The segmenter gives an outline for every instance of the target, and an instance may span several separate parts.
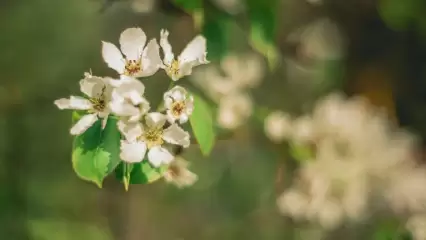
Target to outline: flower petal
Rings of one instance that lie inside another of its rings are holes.
[[[141,104],[144,100],[142,96],[144,93],[145,87],[143,83],[136,79],[132,78],[126,78],[120,80],[120,84],[114,90],[112,94],[114,98],[118,99],[120,98],[124,98],[129,100],[135,105]]]
[[[143,127],[141,123],[135,122],[130,122],[121,120],[117,122],[117,126],[120,132],[125,136],[126,140],[131,141],[135,141],[138,137],[142,135],[143,131]]]
[[[65,109],[84,110],[88,110],[92,108],[92,105],[90,101],[82,97],[74,96],[70,96],[70,98],[69,99],[63,98],[57,100],[53,103],[60,109]]]
[[[144,142],[136,141],[131,142],[129,141],[121,140],[121,144],[120,147],[121,151],[120,154],[120,158],[124,161],[130,163],[134,163],[141,162],[144,158],[146,153],[147,147],[145,143]]]
[[[153,113],[148,113],[145,118],[146,124],[148,127],[149,128],[162,128],[164,125],[167,119],[167,117],[163,114],[156,112],[151,112]]]
[[[127,102],[122,99],[121,100],[112,98],[114,100],[110,102],[109,107],[113,113],[117,115],[117,116],[126,117],[134,116],[139,114],[139,109],[133,105]]]
[[[207,54],[206,49],[206,40],[204,36],[198,35],[189,43],[188,44],[182,52],[179,57],[179,63],[182,64],[187,63],[191,63],[191,67],[193,67],[201,64],[205,64],[209,62],[206,58]]]
[[[173,60],[174,60],[174,55],[172,51],[172,48],[168,40],[169,32],[166,30],[162,29],[160,34],[161,36],[160,41],[160,45],[162,49],[164,54],[164,58],[163,61],[165,65],[169,66],[171,65]]]
[[[128,28],[121,33],[119,41],[120,42],[121,50],[128,60],[138,60],[141,56],[147,39],[146,35],[142,29],[140,28]]]
[[[141,73],[137,74],[137,77],[143,77],[150,76],[156,73],[161,66],[162,64],[161,58],[159,52],[159,46],[156,40],[157,39],[154,39],[150,40],[143,52],[142,59],[142,69]]]
[[[102,57],[109,67],[115,70],[120,74],[123,74],[125,67],[125,60],[122,55],[120,51],[114,44],[107,42],[102,41]]]
[[[185,131],[176,124],[172,124],[171,126],[164,130],[163,135],[163,139],[167,142],[173,144],[180,145],[184,147],[189,147],[190,143],[190,137],[189,133]]]
[[[163,97],[165,103],[165,107],[170,108],[174,101],[182,101],[186,99],[187,92],[184,88],[179,86],[175,86],[175,87],[165,93]]]
[[[101,77],[89,75],[86,74],[84,79],[80,80],[79,85],[80,83],[80,90],[89,97],[95,97],[100,95],[103,94],[106,89],[107,85],[103,78]]]
[[[98,120],[97,114],[89,114],[84,116],[71,128],[70,133],[73,135],[79,135],[86,131],[89,128]]]
[[[150,149],[148,153],[148,159],[151,164],[155,167],[159,167],[163,164],[166,164],[171,162],[172,160],[173,162],[174,157],[168,150],[159,146],[155,146]]]

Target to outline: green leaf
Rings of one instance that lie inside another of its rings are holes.
[[[215,136],[212,111],[209,105],[203,98],[198,95],[192,93],[194,100],[194,110],[190,118],[190,122],[193,132],[203,154],[204,155],[209,155],[214,146],[215,140]]]
[[[380,0],[379,3],[379,12],[384,22],[390,27],[396,30],[403,30],[408,28],[413,22],[417,21],[417,16],[424,16],[423,10],[425,6],[423,0],[408,0],[404,1],[396,0]]]
[[[116,126],[117,120],[109,116],[106,126],[102,130],[102,121],[100,120],[96,121],[93,125],[82,134],[75,137],[73,146],[72,161],[74,170],[78,176],[84,180],[92,182],[101,188],[102,186],[103,179],[113,171],[120,162],[119,153],[120,140],[121,136]],[[73,116],[73,122],[77,121],[82,115],[74,111]]]
[[[375,230],[373,237],[374,240],[411,240],[412,238],[410,233],[403,228],[401,228],[401,224],[400,222],[393,219],[387,219],[387,220],[380,222]]]
[[[207,39],[207,43],[208,59],[212,61],[218,61],[226,55],[228,47],[229,18],[224,14],[218,11],[217,9],[212,8],[210,9],[205,9],[204,22],[202,33]]]
[[[277,47],[275,46],[276,24],[276,15],[278,4],[278,0],[266,0],[262,1],[254,0],[248,0],[247,3],[249,12],[250,20],[250,43],[253,48],[257,51],[265,56],[268,60],[269,65],[271,69],[276,68],[279,58],[279,53]]]
[[[290,143],[289,146],[289,150],[290,154],[293,158],[299,162],[303,162],[311,160],[314,158],[314,153],[310,147],[309,146],[292,143]]]
[[[131,164],[131,170],[129,183],[132,184],[147,184],[152,183],[158,180],[163,176],[164,172],[168,169],[168,165],[163,165],[158,168],[154,168],[149,162],[147,159],[146,159],[139,163]],[[116,172],[116,178],[121,181],[123,181],[124,177],[124,168],[126,163],[123,162],[119,164],[119,165],[116,169],[115,174]]]

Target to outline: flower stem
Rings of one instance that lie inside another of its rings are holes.
[[[123,166],[123,180],[126,193],[127,192],[129,188],[130,180],[130,164],[128,163],[124,163]]]

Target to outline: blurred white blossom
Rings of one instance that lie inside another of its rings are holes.
[[[236,14],[240,13],[245,10],[245,6],[243,1],[241,0],[212,0],[214,1],[212,2],[225,11],[231,14]]]
[[[112,86],[110,85],[111,79],[93,76],[89,73],[85,73],[84,79],[80,80],[80,91],[86,95],[86,97],[71,96],[69,99],[63,98],[59,99],[54,102],[56,106],[60,109],[86,110],[88,114],[84,115],[70,130],[71,135],[80,135],[93,125],[99,118],[103,118],[103,122],[102,126],[105,127],[108,116],[110,113],[109,103],[111,99]]]
[[[220,101],[218,110],[217,119],[218,124],[222,127],[228,129],[234,129],[240,126],[251,116],[253,108],[253,104],[251,98],[248,94],[240,93],[223,97]]]
[[[120,42],[121,52],[114,44],[103,41],[102,50],[102,55],[104,60],[110,68],[114,69],[121,75],[136,77],[143,77],[150,76],[156,73],[161,66],[161,59],[159,53],[159,46],[155,38],[146,43],[147,39],[145,32],[140,28],[128,28],[121,33],[119,41]]]
[[[163,29],[161,32],[160,44],[164,54],[163,64],[161,66],[166,72],[169,77],[174,81],[176,81],[183,77],[192,74],[192,68],[200,65],[210,63],[207,59],[206,41],[205,37],[199,35],[194,38],[185,48],[176,60],[170,44],[168,40],[169,32]]]
[[[345,42],[343,36],[340,31],[336,24],[331,20],[327,18],[321,18],[295,31],[288,36],[288,40],[291,42],[296,42],[299,46],[299,53],[305,58],[316,60],[337,59],[341,58],[345,51]]]
[[[425,202],[426,190],[426,184],[417,185],[426,178],[424,172],[415,174],[414,161],[413,155],[416,149],[416,142],[414,137],[406,132],[394,128],[381,112],[377,111],[364,100],[360,98],[345,99],[342,95],[333,94],[319,101],[311,115],[306,115],[294,120],[290,142],[296,142],[310,148],[314,152],[313,159],[306,159],[299,170],[294,186],[279,198],[278,203],[280,210],[284,213],[295,217],[318,222],[324,227],[331,229],[338,227],[344,219],[359,220],[368,216],[370,198],[373,192],[381,197],[384,204],[388,202],[386,197],[395,200],[400,205],[408,204],[413,207],[414,203],[410,202],[410,197],[414,195],[419,204]],[[404,174],[398,180],[396,176],[408,171]]]
[[[410,231],[413,237],[413,240],[426,240],[426,215],[424,214],[422,215],[417,215],[410,217],[410,219],[408,221],[406,226],[409,231]]]
[[[277,143],[281,142],[285,139],[290,135],[292,126],[291,125],[291,121],[290,116],[283,112],[279,111],[275,111],[275,112],[270,113],[266,118],[264,123],[265,133],[268,138],[274,142]]]
[[[218,104],[217,122],[221,127],[229,129],[234,129],[240,126],[252,115],[253,109],[253,101],[248,89],[257,87],[261,82],[264,72],[264,65],[260,58],[254,54],[230,54],[221,61],[220,66],[224,74],[222,75],[219,69],[214,66],[208,66],[196,70],[190,79],[195,85],[206,93],[212,100]]]
[[[192,172],[188,170],[189,164],[186,160],[179,156],[177,156],[174,160],[169,166],[168,170],[164,173],[164,179],[168,182],[175,185],[180,188],[188,187],[194,184],[198,179],[197,175]]]
[[[131,7],[133,10],[134,11],[140,13],[148,13],[152,11],[155,7],[156,0],[131,0]]]

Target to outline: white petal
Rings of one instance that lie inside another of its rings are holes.
[[[137,122],[136,123],[132,122],[129,122],[121,120],[119,122],[118,120],[117,126],[120,132],[125,136],[126,140],[131,141],[135,141],[138,137],[142,135],[143,131],[143,125]]]
[[[123,74],[125,66],[125,61],[120,51],[114,44],[107,42],[102,41],[102,55],[105,62],[107,63],[108,67],[109,67],[115,70],[120,74]]]
[[[158,167],[164,164],[171,162],[174,158],[174,156],[166,149],[159,146],[155,146],[150,149],[148,153],[148,159],[151,164],[155,167]]]
[[[141,56],[147,39],[146,35],[142,29],[140,28],[128,28],[121,33],[119,41],[120,42],[121,50],[128,60],[138,60]]]
[[[191,66],[196,66],[202,64],[208,63],[210,61],[207,61],[206,56],[207,55],[206,48],[206,40],[204,36],[198,35],[186,46],[179,57],[179,63],[182,64],[187,63],[191,63]]]
[[[73,135],[79,135],[86,131],[89,128],[98,120],[97,114],[89,114],[84,116],[71,128],[70,133]]]
[[[143,83],[133,78],[125,78],[127,79],[122,79],[120,85],[114,89],[113,93],[112,93],[114,98],[123,98],[131,100],[134,105],[138,105],[138,104],[142,103],[143,99],[142,95],[144,94],[145,87]]]
[[[163,114],[156,112],[151,112],[153,113],[148,113],[146,117],[145,118],[146,124],[148,127],[149,128],[159,128],[163,127],[167,119],[167,117]]]
[[[179,123],[182,124],[186,123],[189,119],[189,116],[186,114],[181,114],[179,118]]]
[[[169,32],[166,30],[162,29],[160,34],[161,36],[160,41],[160,45],[162,49],[164,54],[164,58],[163,61],[165,65],[170,66],[172,62],[174,59],[174,55],[172,51],[172,48],[168,40]]]
[[[139,114],[139,109],[131,104],[125,101],[121,100],[116,100],[112,99],[114,100],[110,102],[109,107],[113,113],[117,115],[117,116],[126,117],[134,116]]]
[[[157,39],[154,39],[150,40],[143,52],[142,59],[142,66],[143,68],[141,73],[136,76],[138,77],[143,77],[150,76],[156,73],[162,64],[162,63],[159,52],[159,46],[156,40]]]
[[[163,98],[165,102],[165,106],[168,108],[170,108],[174,101],[182,101],[186,99],[186,96],[187,92],[184,88],[179,86],[175,86],[175,87],[168,91],[164,94]]]
[[[54,103],[59,109],[66,109],[83,110],[87,110],[92,108],[92,105],[90,101],[82,97],[72,96],[71,95],[69,99],[64,98],[56,100]]]
[[[163,135],[163,139],[167,142],[171,143],[172,144],[180,145],[184,147],[188,147],[190,144],[190,137],[189,133],[185,131],[176,124],[172,124],[171,126],[164,130]]]
[[[124,161],[130,163],[135,163],[140,162],[144,159],[147,148],[146,144],[143,142],[136,141],[132,142],[121,140],[121,144],[120,147],[121,151],[120,154],[120,158]]]
[[[101,77],[93,76],[89,75],[91,76],[87,76],[79,82],[80,86],[80,90],[89,97],[94,97],[98,96],[104,92],[102,91],[105,91],[107,86],[103,78]]]

